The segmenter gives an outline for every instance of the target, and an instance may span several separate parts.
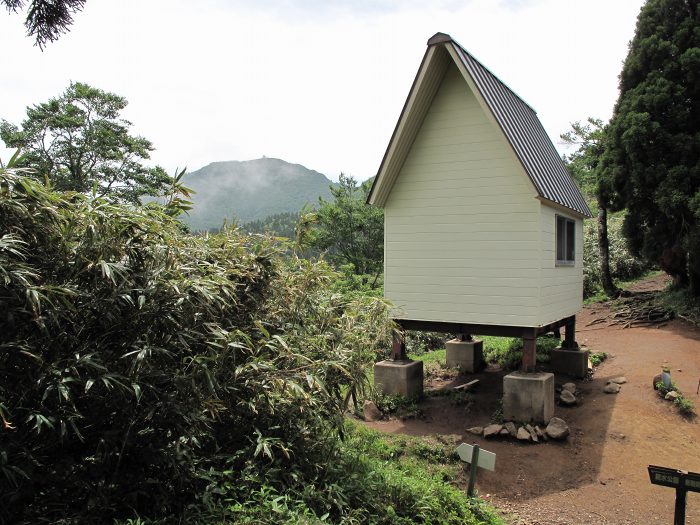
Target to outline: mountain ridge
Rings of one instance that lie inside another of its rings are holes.
[[[225,220],[238,222],[240,224],[262,219],[275,214],[300,211],[307,204],[316,205],[320,196],[328,200],[331,196],[330,187],[334,184],[326,175],[299,164],[294,164],[281,159],[265,157],[244,161],[216,161],[183,176],[183,183],[196,192],[192,197],[193,209],[182,219],[193,231],[200,231],[220,228]]]

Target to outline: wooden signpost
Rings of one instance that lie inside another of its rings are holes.
[[[468,490],[468,496],[473,496],[477,470],[478,467],[493,471],[495,470],[496,454],[480,448],[478,444],[470,445],[463,443],[456,450],[461,460],[470,465],[470,476]]]
[[[685,525],[686,496],[688,491],[700,492],[700,474],[664,467],[649,465],[648,468],[651,483],[676,489],[676,496],[674,518],[674,525]]]

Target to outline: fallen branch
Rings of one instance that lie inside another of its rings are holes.
[[[611,312],[606,316],[594,319],[585,326],[589,326],[604,323],[608,326],[621,326],[624,328],[663,325],[674,318],[674,312],[658,303],[657,298],[658,293],[652,292],[640,292],[611,303]]]

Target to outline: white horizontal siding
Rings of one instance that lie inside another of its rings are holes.
[[[536,193],[499,130],[487,117],[456,67],[450,66],[391,190],[385,206],[385,296],[394,302],[396,318],[485,324],[536,326],[539,312],[541,263],[540,206]]]
[[[542,282],[539,324],[544,325],[578,313],[582,305],[583,269],[583,221],[563,212],[542,203],[541,208],[542,262]],[[575,262],[573,266],[556,266],[556,215],[561,215],[575,221]]]

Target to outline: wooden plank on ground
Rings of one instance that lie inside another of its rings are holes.
[[[453,390],[468,390],[472,389],[475,385],[479,383],[479,382],[478,378],[467,383],[454,387]]]

